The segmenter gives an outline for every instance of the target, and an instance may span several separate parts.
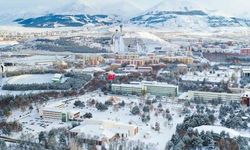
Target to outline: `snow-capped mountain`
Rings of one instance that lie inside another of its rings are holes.
[[[65,27],[79,27],[87,25],[109,25],[121,22],[119,18],[115,16],[107,15],[90,15],[86,14],[76,15],[60,15],[50,14],[44,16],[33,18],[24,19],[20,18],[15,20],[15,21],[25,27],[33,27],[46,28]]]
[[[55,10],[51,10],[51,13],[55,14],[59,14],[63,15],[68,14],[72,15],[81,14],[89,14],[93,12],[94,12],[94,8],[93,8],[85,3],[80,1],[81,0],[76,0],[71,2],[71,1],[59,7],[54,9]]]
[[[89,1],[81,0],[70,0],[66,3],[59,4],[55,7],[48,7],[48,9],[44,9],[44,7],[39,6],[40,10],[35,12],[33,8],[26,11],[19,11],[18,15],[14,16],[8,14],[9,18],[3,21],[10,20],[21,25],[25,27],[53,28],[56,27],[76,27],[88,25],[109,25],[121,22],[121,20],[129,20],[130,17],[136,14],[141,11],[141,8],[136,5],[129,0],[125,1],[121,0],[105,0],[105,3],[100,0]],[[0,14],[0,16],[7,16],[4,14]]]
[[[218,15],[218,11],[214,12],[209,11],[204,8],[193,1],[187,0],[164,0],[158,4],[144,13],[131,19],[131,23],[139,25],[149,26],[156,27],[172,27],[199,28],[197,29],[204,27],[239,27],[243,26],[246,27],[250,27],[250,19],[245,19],[241,18]]]
[[[147,10],[146,11],[146,12],[155,11],[180,11],[197,10],[201,10],[203,9],[202,6],[197,3],[194,2],[196,1],[186,0],[162,0],[162,1],[151,8]]]
[[[44,0],[39,2],[32,0],[21,1],[15,0],[15,3],[0,1],[0,24],[3,23],[7,24],[12,23],[16,23],[26,27],[44,27],[48,28],[61,27],[75,27],[91,25],[109,25],[116,24],[121,22],[136,25],[154,27],[183,28],[191,28],[200,29],[206,27],[250,27],[249,11],[247,10],[237,13],[241,15],[231,15],[239,11],[231,11],[234,13],[228,14],[225,9],[219,9],[220,7],[216,5],[218,0],[205,0],[201,1],[193,0],[164,0],[152,7],[146,10],[138,5],[150,0],[140,0],[136,1],[128,0],[105,0],[105,2],[102,0],[52,0],[54,1]],[[230,9],[233,4],[236,5],[236,2],[232,0],[228,0],[230,3]],[[227,3],[227,0],[220,0],[220,4]],[[11,6],[11,8],[5,7],[7,5]],[[31,6],[26,9],[26,5]],[[207,4],[211,3],[211,7]],[[239,0],[244,1],[246,0]]]

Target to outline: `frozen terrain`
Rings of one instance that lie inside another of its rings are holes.
[[[27,75],[22,75],[8,78],[7,80],[7,84],[37,84],[48,83],[52,83],[52,79],[54,75],[55,74],[37,74],[31,75],[25,74]]]
[[[130,122],[138,126],[139,128],[139,134],[130,139],[133,140],[140,140],[147,143],[152,143],[157,145],[157,149],[164,149],[166,142],[171,139],[172,136],[175,132],[175,128],[177,124],[183,121],[184,116],[180,117],[179,115],[182,108],[182,104],[172,103],[170,102],[162,103],[163,107],[169,109],[173,118],[173,121],[169,122],[160,115],[155,117],[154,113],[151,113],[151,120],[147,123],[143,123],[140,117],[136,115],[132,115],[130,111],[130,107],[131,103],[138,104],[140,97],[134,96],[129,97],[125,96],[103,95],[100,96],[98,91],[93,93],[89,93],[85,95],[78,97],[74,98],[66,99],[53,100],[47,103],[45,106],[49,106],[55,103],[61,103],[66,100],[68,100],[68,103],[65,109],[70,110],[79,111],[81,115],[91,112],[93,116],[93,119],[110,120],[124,123],[128,124]],[[61,127],[66,127],[71,125],[71,123],[61,123],[61,121],[51,120],[44,120],[40,119],[39,113],[36,108],[31,111],[30,110],[24,111],[18,110],[14,112],[8,120],[9,121],[17,120],[23,124],[24,128],[23,133],[31,133],[36,136],[41,131],[48,131],[51,129]],[[125,102],[126,106],[116,111],[111,107],[106,111],[98,111],[95,107],[87,106],[81,109],[79,108],[75,108],[73,104],[76,99],[82,101],[87,102],[87,100],[93,99],[99,102],[104,102],[114,96],[120,100]],[[151,126],[154,126],[155,122],[159,122],[161,129],[159,133],[151,129]],[[41,124],[45,124],[45,127],[40,126]],[[17,137],[19,134],[11,136]],[[43,108],[38,106],[37,108]]]

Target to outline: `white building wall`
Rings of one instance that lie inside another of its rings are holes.
[[[241,98],[241,94],[239,93],[233,94],[235,93],[225,93],[211,92],[195,91],[188,91],[188,97],[189,99],[200,98],[204,99],[205,101],[209,101],[215,99],[221,98],[224,101],[233,101],[240,100]]]

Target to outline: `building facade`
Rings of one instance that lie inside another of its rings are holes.
[[[80,62],[81,60],[83,64],[88,65],[99,65],[104,62],[104,58],[100,55],[79,55],[81,56],[77,56],[77,58]]]
[[[243,77],[250,77],[250,68],[243,68],[241,73]]]
[[[159,64],[160,60],[161,59],[157,58],[154,54],[148,54],[145,56],[141,56],[141,58],[138,54],[132,53],[128,53],[130,54],[117,55],[115,61],[115,63],[124,64],[139,66],[143,66],[149,64]]]
[[[240,54],[244,56],[250,56],[250,48],[244,48],[240,50]]]
[[[63,104],[52,105],[54,106],[48,106],[41,109],[40,110],[40,116],[44,119],[52,120],[56,120],[64,122],[69,122],[67,121],[74,120],[80,118],[80,113],[79,111],[67,110],[65,108],[65,104],[61,103]]]
[[[166,83],[154,82],[143,81],[141,82],[132,82],[129,84],[112,84],[112,85],[111,89],[113,93],[122,94],[137,94],[142,95],[148,93],[153,95],[162,96],[170,96],[168,97],[177,96],[178,94],[178,86],[172,85]]]
[[[164,56],[166,57],[162,57],[161,59],[166,62],[173,63],[177,62],[185,64],[192,64],[194,60],[193,59],[192,57],[182,56]]]
[[[74,128],[70,130],[70,141],[74,141],[76,136],[80,134],[88,135],[83,138],[83,143],[97,145],[95,146],[100,146],[106,144],[113,141],[117,139],[127,139],[131,137],[133,137],[138,134],[139,130],[138,126],[130,124],[126,124],[118,122],[107,120],[86,119],[81,125]],[[77,146],[73,145],[72,144],[71,149],[73,149]],[[73,143],[75,143],[74,142],[70,142]]]
[[[223,101],[240,101],[241,99],[241,94],[239,93],[225,93],[213,92],[197,91],[188,91],[186,95],[184,95],[186,96],[181,98],[181,99],[188,100],[201,99],[205,101],[210,101],[216,99],[221,99]]]

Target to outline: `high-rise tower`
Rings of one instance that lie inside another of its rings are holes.
[[[120,27],[120,31],[118,30],[117,29],[115,35],[114,33],[112,37],[112,41],[111,50],[115,53],[121,53],[125,51],[124,46],[124,44],[122,32],[122,24]]]

